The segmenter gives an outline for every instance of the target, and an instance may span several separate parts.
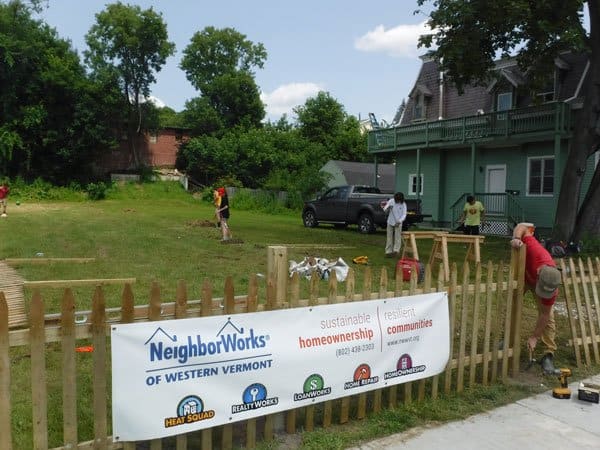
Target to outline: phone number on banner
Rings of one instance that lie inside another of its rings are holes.
[[[338,348],[336,351],[336,356],[339,357],[347,356],[361,352],[374,350],[376,344],[372,343],[367,343],[369,344],[355,345],[356,346]]]

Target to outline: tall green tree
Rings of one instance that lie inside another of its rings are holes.
[[[211,130],[216,135],[225,133],[227,129],[239,126],[247,129],[261,126],[261,122],[265,115],[264,106],[260,98],[260,92],[254,78],[254,69],[263,67],[267,54],[263,44],[250,42],[246,36],[231,28],[217,29],[213,27],[207,27],[201,31],[195,33],[185,50],[180,66],[185,72],[188,79],[199,92],[202,100],[190,103],[189,107],[193,110],[185,116],[196,119],[196,124],[186,123],[195,130]],[[220,128],[214,129],[218,124]]]
[[[362,161],[368,156],[366,146],[366,138],[361,135],[358,120],[352,116],[348,116],[342,104],[332,97],[328,92],[320,91],[317,95],[306,100],[304,104],[293,109],[297,116],[298,128],[302,136],[310,141],[323,145],[324,151],[320,158],[323,163],[330,159],[357,161]]]
[[[566,0],[418,0],[419,7],[431,1],[434,8],[429,17],[429,26],[436,31],[420,38],[420,45],[427,47],[437,46],[431,53],[459,89],[470,83],[485,82],[493,68],[497,52],[505,56],[516,53],[519,66],[533,75],[532,82],[534,86],[542,82],[544,76],[553,70],[554,59],[560,52],[568,50],[585,51],[589,53],[589,70],[582,90],[585,100],[574,126],[570,147],[562,179],[554,230],[556,238],[578,240],[587,234],[597,236],[600,231],[600,172],[597,167],[591,183],[579,209],[581,191],[587,160],[600,147],[600,0]],[[590,30],[588,34],[583,25],[583,9],[586,5],[589,14]]]
[[[188,79],[196,89],[202,92],[216,79],[224,75],[230,75],[238,73],[246,73],[254,76],[253,68],[262,68],[267,57],[267,53],[262,43],[255,44],[247,39],[245,35],[232,28],[219,29],[209,26],[194,34],[190,43],[184,51],[180,66],[185,72]]]
[[[96,24],[92,26],[85,38],[89,48],[85,53],[86,61],[97,77],[113,76],[118,82],[128,112],[127,123],[128,143],[136,165],[140,166],[140,158],[138,150],[135,145],[136,137],[142,131],[143,119],[142,103],[150,94],[150,85],[156,81],[156,73],[160,71],[167,58],[174,53],[175,45],[168,40],[167,28],[160,13],[155,12],[152,8],[143,10],[138,6],[116,3],[107,5],[106,9],[96,15]]]
[[[12,1],[0,4],[0,127],[0,171],[11,176],[19,176],[29,179],[40,177],[58,184],[65,184],[72,180],[84,181],[86,177],[91,176],[91,165],[98,149],[111,145],[112,137],[108,126],[114,110],[111,86],[89,80],[76,52],[46,24],[32,18],[32,12],[40,6],[35,2],[32,7],[20,1]]]

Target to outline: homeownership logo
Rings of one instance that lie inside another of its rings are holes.
[[[426,369],[426,365],[413,366],[412,357],[408,354],[402,354],[398,360],[396,366],[396,370],[384,373],[384,378],[385,380],[398,377],[410,375],[417,373],[424,372]]]

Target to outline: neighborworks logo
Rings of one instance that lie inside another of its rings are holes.
[[[151,362],[175,360],[183,365],[191,358],[260,349],[266,346],[269,336],[257,334],[253,328],[246,330],[236,327],[229,319],[217,334],[216,339],[208,340],[199,335],[187,335],[180,342],[177,335],[170,335],[159,327],[145,343],[149,350],[149,358]],[[227,327],[232,327],[231,333],[223,333]],[[161,335],[167,339],[161,340],[157,339],[157,335]]]

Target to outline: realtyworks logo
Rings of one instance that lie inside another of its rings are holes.
[[[171,335],[159,326],[144,345],[148,345],[149,353],[150,362],[175,360],[181,364],[185,364],[190,358],[227,353],[265,348],[270,336],[256,334],[253,328],[246,330],[236,327],[231,321],[230,317],[225,324],[217,334],[215,339],[207,339],[198,334],[185,336],[180,340],[176,334]],[[167,339],[159,340],[157,335],[161,335]],[[230,331],[225,333],[226,329]]]

